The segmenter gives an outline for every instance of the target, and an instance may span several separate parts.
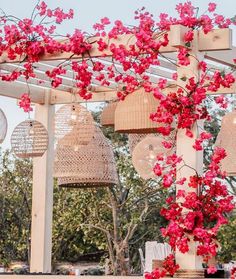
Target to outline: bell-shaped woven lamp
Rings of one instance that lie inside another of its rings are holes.
[[[11,143],[12,149],[16,156],[20,158],[39,157],[43,156],[43,155],[47,149],[48,145],[48,134],[46,129],[40,122],[33,120],[26,120],[17,125],[13,132],[11,136]]]
[[[60,144],[62,144],[65,146],[72,146],[78,149],[89,144],[94,134],[95,127],[93,118],[90,112],[84,107],[79,104],[69,104],[63,106],[56,112],[55,117],[55,138],[57,142],[60,140]],[[73,130],[73,133],[70,132]]]
[[[103,110],[101,114],[101,125],[104,126],[114,126],[115,124],[115,112],[118,102],[116,101],[117,102],[112,102],[107,105]]]
[[[221,170],[227,172],[225,173],[229,176],[236,176],[236,110],[234,110],[234,111],[227,114],[222,118],[221,128],[216,140],[216,144],[214,145],[224,148],[227,154],[227,155],[221,162]]]
[[[95,131],[94,135],[92,139],[88,145],[77,150],[69,146],[65,146],[59,141],[57,146],[54,167],[54,176],[58,178],[58,185],[64,187],[81,188],[96,187],[109,186],[114,185],[118,183],[118,178],[116,169],[114,156],[112,147],[109,141],[103,134],[99,127],[95,127]]]
[[[0,108],[0,145],[3,142],[6,136],[7,130],[7,119],[3,111]]]
[[[158,124],[150,119],[150,114],[156,112],[157,107],[159,103],[157,99],[153,95],[152,93],[148,93],[142,88],[130,94],[126,97],[124,101],[118,102],[115,112],[115,131],[119,132],[128,133],[151,133],[156,132],[156,128],[158,127]]]
[[[156,161],[157,163],[156,157],[159,155],[163,154],[167,156],[173,154],[173,149],[167,149],[163,146],[162,141],[163,143],[163,138],[153,135],[148,135],[136,145],[132,153],[132,160],[134,167],[138,173],[142,178],[146,180],[148,179],[155,178],[156,177],[153,171]]]

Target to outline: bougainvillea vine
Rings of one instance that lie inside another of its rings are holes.
[[[98,23],[94,24],[94,35],[90,36],[78,29],[58,40],[57,30],[56,26],[66,20],[73,18],[73,9],[66,12],[59,8],[50,9],[44,1],[38,4],[30,18],[20,19],[3,13],[0,17],[0,55],[3,61],[9,61],[20,60],[21,66],[10,72],[0,71],[1,80],[11,82],[22,78],[27,82],[38,75],[35,65],[43,56],[64,53],[68,53],[68,59],[54,67],[46,70],[45,74],[50,81],[52,88],[60,87],[63,82],[63,78],[69,71],[73,73],[73,81],[71,85],[77,89],[77,94],[86,100],[92,97],[91,86],[94,81],[103,86],[109,86],[112,82],[118,85],[117,97],[121,100],[138,88],[143,87],[148,94],[153,94],[159,102],[156,112],[150,115],[151,120],[158,123],[158,132],[165,136],[169,136],[174,125],[177,129],[184,129],[187,137],[193,137],[192,129],[198,120],[210,120],[210,116],[207,110],[205,102],[207,92],[217,93],[220,88],[229,88],[236,82],[233,73],[236,68],[224,71],[209,68],[205,61],[198,61],[199,75],[186,79],[184,87],[177,86],[164,95],[162,91],[169,86],[169,80],[162,78],[153,81],[148,73],[151,66],[160,66],[165,56],[160,50],[169,44],[168,32],[172,25],[181,25],[189,28],[184,37],[184,45],[177,49],[177,61],[172,63],[177,67],[187,67],[191,62],[190,53],[196,30],[201,30],[206,34],[216,28],[227,28],[236,22],[216,13],[216,4],[210,2],[205,13],[198,15],[198,8],[194,7],[191,2],[187,1],[176,6],[178,18],[173,18],[162,12],[157,20],[143,8],[135,12],[136,26],[127,26],[118,20],[113,23],[106,17],[102,18]],[[228,194],[224,179],[225,175],[220,168],[220,162],[227,155],[222,148],[215,148],[211,161],[202,175],[197,172],[190,177],[177,180],[176,171],[183,159],[175,154],[167,157],[158,156],[154,171],[157,176],[161,178],[163,187],[168,188],[177,186],[176,196],[168,197],[161,213],[169,222],[168,226],[162,229],[163,236],[167,238],[173,250],[177,249],[184,253],[188,252],[190,239],[198,241],[197,254],[202,256],[206,262],[217,253],[218,246],[217,239],[217,234],[219,227],[227,222],[226,216],[234,207],[232,197]],[[170,256],[165,261],[162,269],[146,275],[146,279],[161,278],[167,273],[174,274],[178,268],[174,260],[174,256]],[[211,134],[204,132],[199,132],[199,136],[192,147],[197,151],[201,151],[205,142],[211,139]],[[101,56],[105,58],[108,51],[112,57],[110,64],[92,58],[89,53],[94,46],[100,51]],[[30,98],[30,92],[22,92],[20,106],[27,112],[31,111]],[[121,35],[129,35],[135,38],[129,45],[110,43],[111,39],[116,39]],[[221,95],[215,98],[215,103],[224,109],[227,105],[227,99]],[[174,143],[167,140],[162,143],[167,148],[173,148]],[[178,190],[178,186],[186,183],[189,187],[188,191]],[[172,74],[172,82],[179,78],[176,72]],[[209,267],[209,272],[213,271],[214,267]],[[72,59],[79,56],[79,60]],[[236,63],[236,58],[231,62]],[[39,80],[39,84],[45,82]]]

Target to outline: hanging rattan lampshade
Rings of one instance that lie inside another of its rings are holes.
[[[173,142],[174,140],[174,133],[172,132],[168,137],[164,137],[160,134],[155,133],[151,134],[129,134],[128,137],[128,141],[130,152],[131,155],[136,145],[141,141],[148,136],[153,136],[157,137],[162,138],[163,142],[164,140]]]
[[[43,155],[47,149],[48,145],[48,135],[47,131],[43,125],[39,122],[34,120],[26,120],[17,125],[13,132],[11,136],[11,143],[12,149],[17,157],[21,158],[38,157],[43,156]]]
[[[152,135],[148,135],[136,145],[132,153],[132,161],[134,166],[136,170],[142,178],[146,180],[151,178],[155,178],[156,177],[153,171],[154,166],[155,166],[157,156],[162,154],[167,155],[173,154],[174,151],[169,149],[164,148],[162,144],[163,138],[156,136]]]
[[[109,141],[103,134],[100,128],[96,127],[94,135],[92,139],[88,145],[77,150],[69,146],[65,146],[59,141],[56,151],[55,163],[54,168],[54,176],[58,178],[58,185],[64,187],[80,188],[108,186],[113,185],[118,183],[118,179],[112,147]]]
[[[84,107],[78,104],[70,104],[62,106],[56,113],[55,116],[55,138],[57,142],[60,140],[60,144],[67,146],[73,146],[78,149],[88,144],[92,138],[94,133],[95,128],[93,118],[90,112]],[[73,131],[73,133],[70,132]]]
[[[3,111],[0,108],[0,144],[4,141],[7,131],[7,120],[5,115]]]
[[[124,101],[119,102],[115,111],[115,131],[119,132],[128,133],[151,133],[156,132],[156,128],[158,127],[158,124],[150,119],[150,114],[155,112],[158,105],[158,100],[154,97],[152,93],[148,93],[142,88],[130,94],[126,97]]]
[[[226,172],[228,176],[236,176],[236,111],[227,114],[223,117],[221,125],[221,128],[216,140],[216,144],[214,145],[224,148],[227,154],[227,155],[221,162],[221,169]]]
[[[104,126],[114,126],[115,120],[115,112],[117,105],[118,102],[116,101],[117,102],[112,102],[107,105],[103,110],[101,114],[101,125]]]

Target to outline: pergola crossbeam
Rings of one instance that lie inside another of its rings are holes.
[[[45,102],[45,88],[41,87],[34,86],[30,85],[27,86],[27,85],[28,84],[17,81],[13,83],[2,81],[0,81],[0,96],[3,96],[11,98],[20,99],[22,94],[28,92],[29,88],[32,93],[31,95],[31,99],[33,103],[42,104],[46,103]]]
[[[230,50],[232,47],[232,31],[227,28],[222,29],[217,29],[213,30],[206,34],[201,30],[197,31],[199,40],[199,51],[206,51]],[[108,48],[102,52],[98,48],[97,41],[101,38],[97,37],[92,37],[88,38],[88,42],[92,45],[89,55],[84,54],[83,57],[88,57],[95,58],[107,56],[112,56],[113,54],[109,47],[112,43],[117,46],[122,45],[128,49],[130,46],[135,44],[136,40],[135,36],[131,34],[127,34],[123,35],[119,35],[116,39],[111,39],[107,37],[102,39],[108,44]],[[79,59],[83,56],[78,55],[68,52],[67,53],[63,53],[45,54],[40,57],[41,61],[65,60],[72,59]],[[5,62],[14,63],[24,61],[25,57],[18,56],[15,60],[9,60],[6,53],[3,53],[0,58],[0,63],[7,63]],[[160,47],[160,53],[167,53],[176,51],[176,43],[172,41],[172,45],[170,42],[166,47]],[[157,33],[152,36],[158,40],[162,37],[164,33]],[[182,26],[177,26],[182,34],[181,28],[185,28]],[[170,30],[169,37],[173,36]],[[66,40],[60,41],[61,43],[66,42]],[[224,60],[220,62],[224,64]],[[178,37],[174,34],[176,39]],[[179,39],[182,40],[183,38]]]

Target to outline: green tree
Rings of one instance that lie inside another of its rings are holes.
[[[229,219],[229,223],[226,225],[222,226],[220,230],[218,235],[220,246],[221,247],[218,255],[220,260],[223,262],[228,262],[236,259],[236,215],[234,212]]]
[[[14,259],[29,261],[30,242],[31,210],[31,200],[32,178],[32,164],[30,160],[22,160],[15,158],[8,150],[0,154],[0,232],[1,230],[0,238],[0,262],[8,262]]]

